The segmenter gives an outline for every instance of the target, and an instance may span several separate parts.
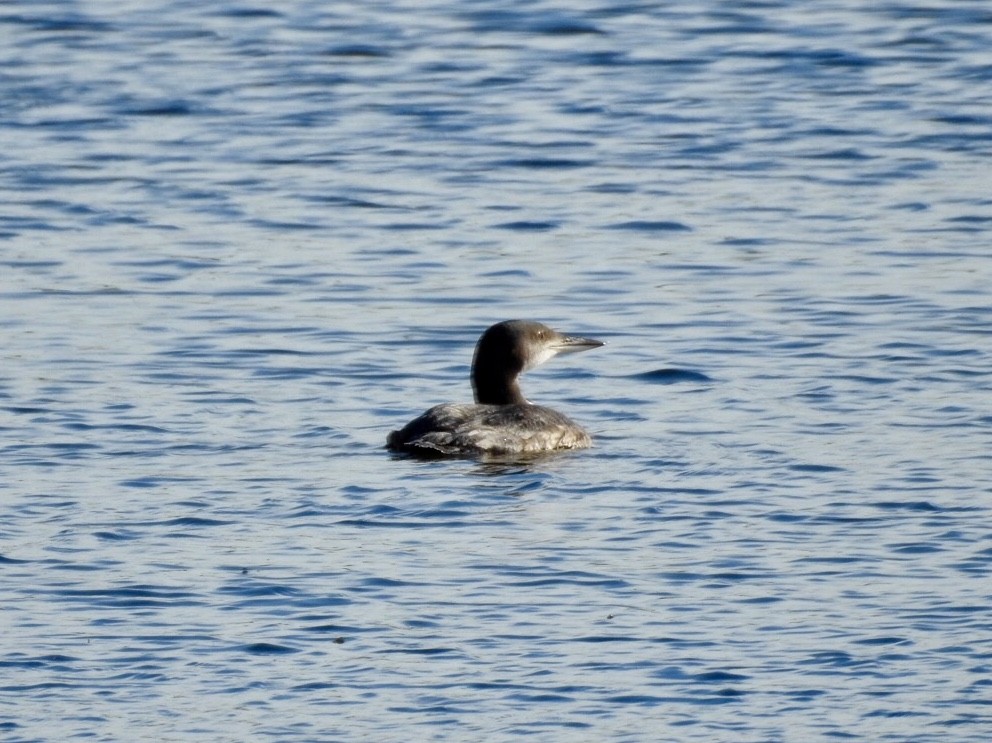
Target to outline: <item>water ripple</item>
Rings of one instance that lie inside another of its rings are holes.
[[[0,372],[0,562],[3,606],[1,731],[12,740],[117,739],[125,727],[158,739],[219,740],[481,739],[734,741],[839,738],[974,743],[988,738],[988,579],[990,567],[990,228],[988,181],[992,12],[975,0],[874,4],[745,3],[479,6],[404,4],[85,3],[7,1],[0,19],[5,148],[0,159],[0,327],[6,360]],[[469,369],[479,330],[507,317],[529,317],[610,341],[600,356],[561,358],[523,377],[527,398],[560,409],[591,430],[593,449],[523,462],[416,462],[384,452],[384,434],[436,402],[472,399]]]

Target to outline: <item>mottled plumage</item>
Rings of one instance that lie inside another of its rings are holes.
[[[588,434],[566,416],[552,409],[543,406],[528,404],[490,405],[447,403],[433,407],[401,429],[390,434],[387,441],[389,447],[393,449],[438,456],[468,454],[484,452],[495,455],[536,453],[555,450],[587,448],[592,444]]]

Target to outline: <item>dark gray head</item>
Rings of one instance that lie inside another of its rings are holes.
[[[543,363],[558,354],[580,351],[602,346],[603,342],[591,339],[564,335],[538,322],[522,320],[511,320],[495,324],[485,331],[476,346],[472,370],[472,380],[476,403],[485,404],[521,404],[527,402],[520,391],[516,379],[520,373]]]

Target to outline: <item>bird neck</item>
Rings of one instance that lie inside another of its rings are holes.
[[[481,369],[477,366],[473,370],[473,387],[476,402],[480,404],[506,405],[513,404],[526,404],[526,400],[523,396],[515,375],[510,376]]]

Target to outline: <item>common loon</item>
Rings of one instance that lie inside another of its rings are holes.
[[[538,322],[511,319],[495,324],[484,332],[476,346],[472,367],[472,380],[475,404],[445,403],[431,408],[401,429],[388,434],[387,445],[389,449],[427,457],[526,454],[590,447],[592,439],[583,429],[564,415],[550,408],[532,404],[524,398],[517,382],[518,375],[560,354],[586,350],[604,345],[602,341],[564,335]]]

